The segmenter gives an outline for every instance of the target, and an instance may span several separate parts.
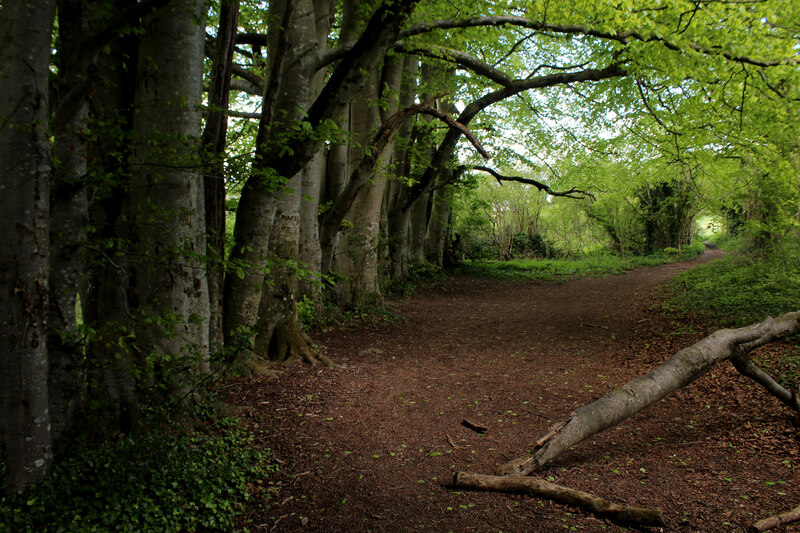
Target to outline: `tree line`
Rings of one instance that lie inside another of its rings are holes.
[[[453,191],[481,166],[502,182],[513,178],[502,169],[524,167],[544,171],[548,177],[527,182],[541,194],[594,196],[615,186],[591,173],[594,160],[661,161],[687,188],[737,215],[764,247],[797,225],[797,141],[793,131],[797,92],[798,8],[790,2],[575,2],[567,4],[498,2],[278,0],[267,3],[179,0],[8,0],[0,8],[0,207],[2,270],[0,411],[6,494],[33,484],[50,469],[54,449],[84,417],[101,436],[140,429],[154,406],[164,409],[190,402],[209,375],[233,366],[244,372],[259,372],[264,360],[321,359],[297,322],[297,301],[301,297],[347,305],[381,300],[384,282],[404,279],[414,263],[444,263]],[[650,174],[653,193],[670,185]]]

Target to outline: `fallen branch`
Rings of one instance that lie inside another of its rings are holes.
[[[753,379],[789,407],[800,412],[800,402],[796,393],[786,390],[749,360],[748,355],[752,350],[774,340],[800,332],[800,310],[774,319],[769,317],[761,323],[737,329],[727,329],[718,331],[687,348],[682,349],[666,362],[647,374],[639,377],[614,390],[592,403],[579,408],[571,414],[569,419],[559,424],[558,431],[551,429],[547,435],[539,440],[530,454],[508,462],[497,470],[498,475],[527,475],[546,463],[558,457],[583,440],[605,429],[615,426],[678,389],[688,385],[707,372],[717,363],[731,359],[742,374]]]
[[[465,419],[460,423],[469,429],[481,434],[487,431],[489,428],[486,426],[481,425],[466,419]]]
[[[799,506],[789,511],[762,519],[754,523],[749,529],[750,531],[757,532],[761,532],[780,526],[795,522],[800,520],[800,506]]]
[[[455,488],[492,491],[510,493],[521,493],[549,499],[556,502],[577,507],[601,517],[606,518],[618,523],[639,526],[665,526],[661,510],[615,504],[593,494],[551,483],[535,477],[519,476],[496,476],[459,472],[455,472],[453,483]]]

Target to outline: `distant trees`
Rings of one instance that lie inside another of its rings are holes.
[[[667,235],[655,224],[648,241],[655,248],[683,238],[697,199],[740,214],[765,247],[796,226],[798,198],[795,130],[797,9],[782,2],[642,5],[475,2],[465,7],[437,1],[279,0],[263,5],[169,0],[31,3],[9,0],[0,7],[0,178],[2,185],[2,337],[5,341],[0,382],[0,432],[10,493],[32,483],[48,470],[52,445],[69,432],[80,413],[108,432],[133,432],[145,424],[142,401],[163,410],[186,401],[209,370],[230,363],[258,373],[261,360],[320,359],[297,323],[296,301],[300,296],[346,304],[380,301],[385,282],[405,277],[411,264],[427,262],[442,265],[453,219],[453,190],[478,162],[514,174],[534,173],[545,191],[582,189],[601,197],[603,191],[640,191],[635,206],[643,220],[672,221]],[[503,239],[524,233],[530,243],[540,234],[546,197],[543,193],[522,200],[526,212],[492,211]],[[638,181],[627,184],[625,173],[596,174],[598,160],[624,166],[630,161]],[[667,174],[637,172],[648,165],[680,170]],[[672,197],[687,207],[676,218]],[[621,249],[625,237],[615,225]]]

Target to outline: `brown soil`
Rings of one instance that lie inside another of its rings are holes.
[[[650,309],[657,286],[694,262],[635,270],[623,275],[555,283],[506,281],[459,277],[391,305],[403,319],[390,324],[332,331],[316,336],[337,368],[322,369],[302,364],[289,365],[276,377],[234,381],[225,387],[229,402],[242,406],[259,439],[272,450],[281,470],[257,488],[260,496],[246,515],[250,531],[618,531],[619,527],[573,508],[526,496],[454,491],[448,486],[455,470],[492,473],[498,465],[522,454],[553,423],[566,417],[569,412],[653,367],[711,330],[684,332]],[[662,508],[667,522],[674,531],[742,531],[759,518],[788,510],[800,503],[798,419],[726,364],[619,426],[584,442],[538,474],[557,483],[591,492],[619,503]],[[460,424],[465,418],[490,428],[482,436]],[[720,254],[712,251],[697,261],[706,261]]]

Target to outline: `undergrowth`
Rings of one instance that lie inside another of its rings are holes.
[[[276,470],[269,462],[269,454],[255,447],[249,434],[235,427],[235,421],[223,420],[203,431],[175,430],[154,430],[137,438],[125,437],[97,449],[75,450],[67,457],[58,461],[50,475],[35,486],[0,502],[0,532],[28,531],[67,532],[102,531],[160,531],[233,530],[245,503],[252,498],[250,487]]]
[[[665,286],[666,298],[659,308],[677,323],[700,323],[712,327],[740,327],[760,322],[768,316],[777,316],[788,312],[800,310],[800,245],[791,245],[782,247],[765,256],[751,256],[734,242],[721,244],[733,252],[720,259],[681,273]],[[800,334],[761,349],[761,354],[757,356],[759,365],[785,387],[793,391],[800,381]]]
[[[375,325],[394,322],[402,319],[382,304],[355,305],[346,307],[328,303],[321,305],[305,297],[298,302],[298,317],[301,323],[306,330],[322,329],[334,327],[347,327],[359,325]]]
[[[652,266],[674,262],[692,260],[704,252],[704,246],[701,242],[681,249],[668,248],[660,253],[646,256],[635,256],[621,257],[617,255],[601,254],[580,259],[517,259],[506,261],[485,261],[467,262],[458,267],[461,272],[478,276],[506,279],[522,279],[552,281],[565,281],[576,278],[594,276],[604,276],[623,273],[641,266]]]
[[[710,319],[721,326],[738,327],[761,321],[767,316],[775,316],[800,309],[800,245],[781,247],[763,258],[740,253],[727,255],[719,260],[692,269],[676,276],[668,285],[668,299],[663,305],[664,310],[672,315],[691,314]]]

